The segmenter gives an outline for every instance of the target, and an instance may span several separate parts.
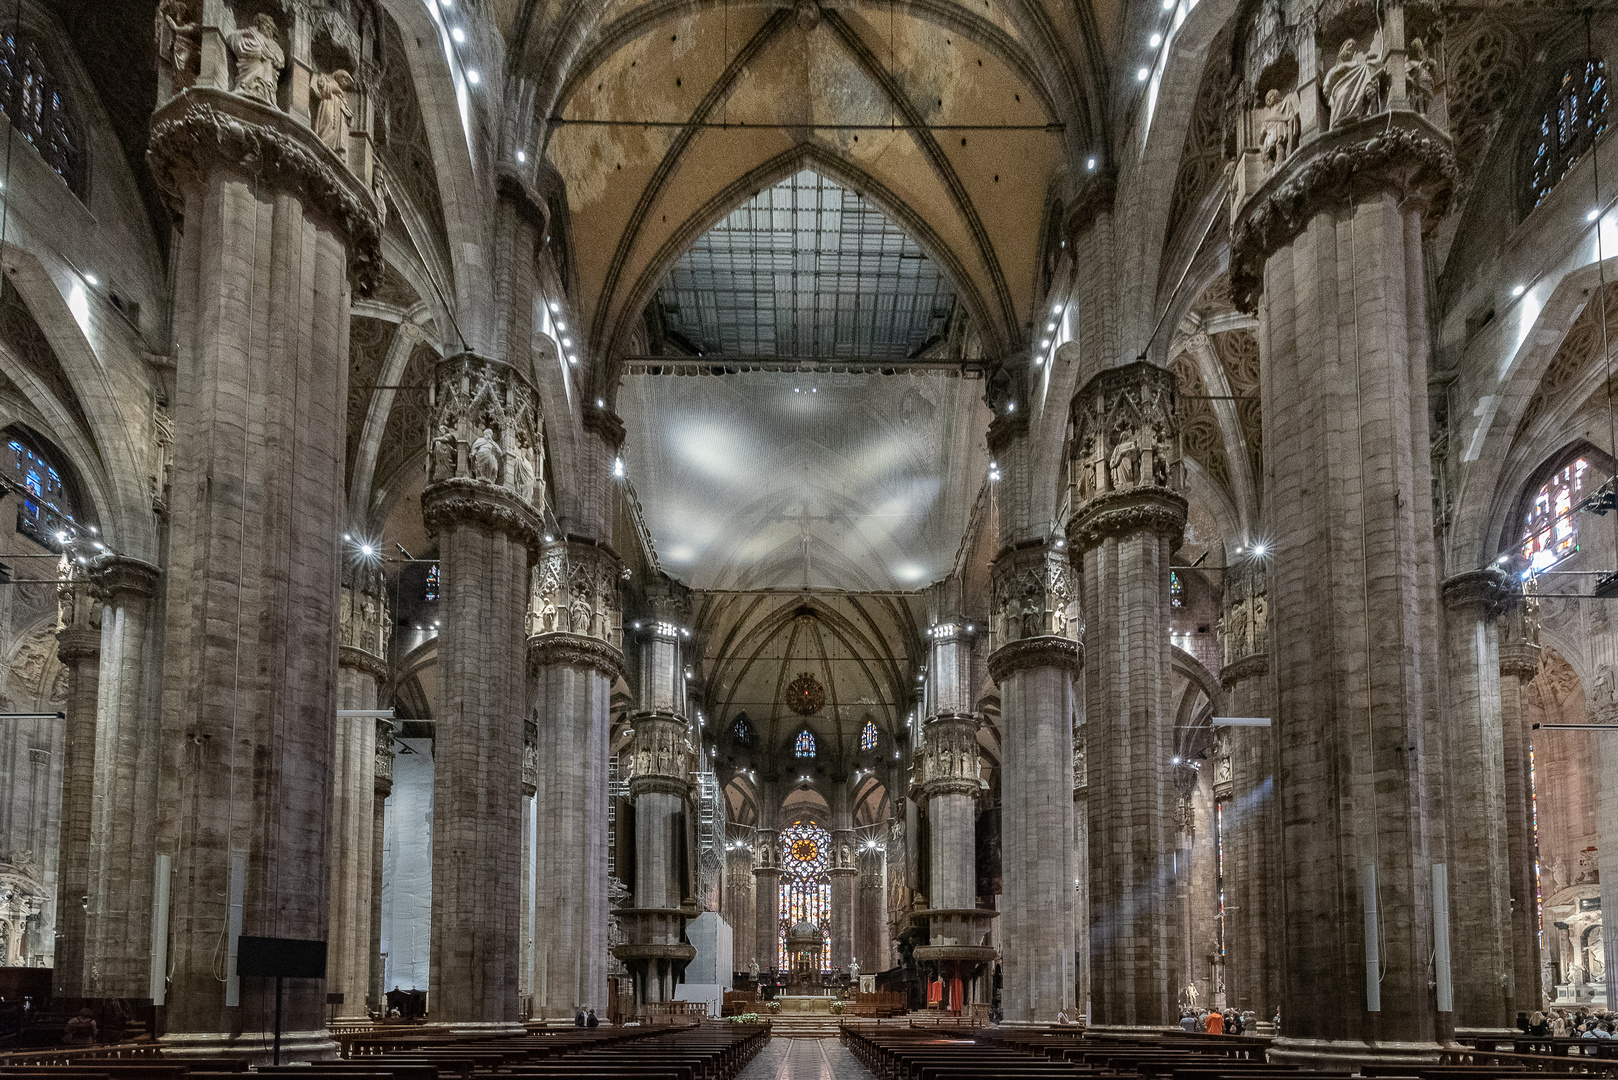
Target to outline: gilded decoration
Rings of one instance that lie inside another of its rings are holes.
[[[785,693],[785,701],[790,710],[800,716],[810,716],[819,712],[824,706],[826,698],[825,689],[811,673],[804,672],[798,675],[787,687]]]

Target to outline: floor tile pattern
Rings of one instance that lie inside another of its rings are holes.
[[[739,1075],[738,1080],[867,1080],[873,1075],[836,1039],[800,1039],[774,1038]]]

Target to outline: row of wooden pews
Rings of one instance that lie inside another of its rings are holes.
[[[0,1064],[0,1080],[247,1080],[255,1075],[270,1080],[545,1080],[569,1076],[599,1080],[731,1080],[769,1040],[769,1025],[739,1025],[727,1023],[658,1027],[575,1029],[540,1029],[508,1037],[469,1037],[418,1031],[384,1034],[374,1030],[343,1036],[340,1059],[303,1064],[259,1067],[251,1074],[245,1061],[179,1061],[155,1055],[129,1059],[63,1055],[48,1063]]]

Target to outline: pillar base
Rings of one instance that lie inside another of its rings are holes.
[[[1272,1063],[1290,1063],[1316,1069],[1354,1068],[1368,1064],[1436,1064],[1442,1049],[1437,1042],[1415,1042],[1393,1041],[1372,1043],[1344,1040],[1317,1040],[1280,1037],[1272,1044],[1268,1052],[1268,1060]]]
[[[273,1053],[273,1036],[256,1029],[236,1036],[225,1033],[185,1033],[165,1035],[157,1039],[164,1057],[186,1061],[239,1060],[245,1055],[250,1062],[259,1064],[271,1062]],[[282,1062],[324,1060],[334,1058],[340,1048],[328,1029],[320,1029],[312,1031],[282,1031],[280,1047]]]

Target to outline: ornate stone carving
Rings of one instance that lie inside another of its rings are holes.
[[[233,94],[199,86],[186,90],[153,116],[146,157],[160,188],[171,196],[176,214],[183,215],[185,191],[217,168],[231,168],[294,192],[347,236],[349,277],[357,294],[368,295],[381,278],[380,227],[373,196],[349,171],[332,169],[305,141],[310,137],[294,119]]]
[[[568,634],[598,640],[615,651],[622,647],[622,620],[620,595],[621,563],[611,549],[578,542],[558,541],[546,546],[532,574],[527,628],[531,637],[553,634]]]
[[[393,721],[379,717],[376,721],[376,746],[374,762],[374,788],[377,795],[384,798],[391,793],[396,752],[393,747],[393,738],[394,726]]]
[[[1445,606],[1450,609],[1472,609],[1482,616],[1491,615],[1508,593],[1510,582],[1506,574],[1497,568],[1491,567],[1480,570],[1464,572],[1450,577],[1443,581],[1441,590]]]
[[[997,685],[1003,685],[1010,676],[1019,671],[1034,668],[1052,667],[1063,668],[1075,673],[1079,670],[1082,658],[1082,648],[1079,641],[1054,637],[1041,637],[1015,641],[996,650],[988,658],[989,672]]]
[[[1437,88],[1437,74],[1436,63],[1428,53],[1425,43],[1422,38],[1413,38],[1408,44],[1408,51],[1405,63],[1406,89],[1408,102],[1413,110],[1426,116],[1432,103]]]
[[[1532,679],[1540,668],[1540,647],[1538,638],[1537,599],[1518,592],[1508,597],[1501,607],[1498,622],[1500,669],[1502,676],[1515,676],[1524,681]]]
[[[530,719],[524,723],[524,748],[521,769],[521,781],[525,797],[532,797],[537,791],[538,761],[538,725],[536,720]]]
[[[1335,62],[1326,73],[1321,85],[1330,109],[1330,124],[1334,129],[1379,112],[1382,107],[1382,77],[1386,59],[1384,52],[1360,51],[1356,39],[1349,37],[1342,42]]]
[[[629,719],[635,731],[631,755],[630,793],[632,797],[649,792],[661,792],[684,798],[690,794],[691,779],[695,772],[696,754],[691,742],[688,724],[683,717],[668,712],[646,712],[636,714]]]
[[[339,631],[340,663],[369,671],[380,679],[386,679],[391,626],[391,618],[386,597],[385,585],[379,565],[363,562],[346,566],[339,599]]]
[[[1296,90],[1284,93],[1272,87],[1267,93],[1261,115],[1258,153],[1267,176],[1285,163],[1298,146],[1300,135],[1299,117]]]
[[[928,797],[951,794],[977,795],[982,787],[979,777],[981,764],[977,732],[979,721],[975,716],[956,713],[944,713],[927,719],[924,728],[924,743],[919,762],[922,787]]]
[[[1087,793],[1088,782],[1087,763],[1087,731],[1085,725],[1079,725],[1073,728],[1073,761],[1074,789],[1076,794]]]
[[[532,508],[516,500],[498,488],[471,480],[454,479],[432,485],[422,495],[424,521],[430,535],[457,523],[472,523],[490,531],[510,535],[526,545],[531,551],[539,549],[541,524]]]
[[[1260,556],[1236,560],[1226,574],[1220,639],[1222,655],[1222,669],[1231,669],[1252,657],[1267,655],[1268,634],[1267,565]]]
[[[1170,490],[1180,485],[1177,417],[1178,399],[1174,375],[1166,369],[1143,361],[1097,373],[1074,399],[1072,410],[1074,429],[1071,470],[1076,486],[1076,501],[1080,506],[1110,493],[1150,489]]]
[[[278,108],[277,93],[281,70],[285,67],[286,57],[277,40],[277,26],[272,16],[261,12],[248,28],[235,30],[225,35],[225,40],[237,63],[232,86],[233,92]]]
[[[87,564],[91,594],[103,602],[117,603],[128,597],[150,597],[154,595],[162,572],[159,567],[128,556],[105,554]]]
[[[1270,255],[1301,233],[1311,219],[1323,210],[1386,190],[1422,208],[1425,226],[1431,227],[1447,209],[1456,178],[1455,160],[1448,139],[1435,127],[1414,113],[1395,112],[1339,127],[1301,148],[1287,165],[1261,187],[1240,210],[1234,232],[1231,257],[1232,298],[1240,310],[1253,313],[1262,284],[1263,265]]]
[[[993,639],[997,647],[1025,639],[1052,637],[1076,641],[1082,637],[1083,623],[1079,610],[1078,591],[1071,566],[1063,552],[1041,542],[1003,552],[994,563],[992,594]]]
[[[463,352],[440,361],[435,368],[429,402],[432,433],[428,457],[428,483],[437,483],[452,479],[473,480],[480,485],[502,489],[528,507],[544,506],[544,492],[535,479],[543,469],[540,446],[541,423],[537,395],[531,383],[512,365]]]
[[[570,633],[552,633],[529,639],[528,659],[530,669],[540,666],[569,666],[583,670],[593,670],[603,674],[610,682],[622,674],[623,658],[619,649],[603,641]]]
[[[329,74],[316,73],[311,80],[310,94],[318,103],[315,113],[314,128],[317,138],[347,164],[351,130],[353,122],[353,110],[348,96],[355,86],[353,78],[346,70],[338,69]]]
[[[191,85],[196,79],[199,53],[200,28],[189,0],[161,0],[156,13],[156,36],[158,61],[166,70],[171,80],[171,86],[177,89]]]

